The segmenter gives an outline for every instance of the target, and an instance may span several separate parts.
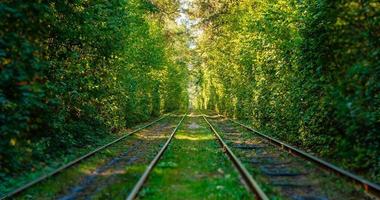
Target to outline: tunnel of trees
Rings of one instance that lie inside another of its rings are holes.
[[[380,3],[376,1],[330,1],[326,0],[288,1],[243,0],[239,2],[211,3],[201,3],[194,14],[203,20],[202,27],[203,33],[199,39],[199,46],[196,50],[197,58],[195,62],[196,78],[199,94],[195,103],[201,108],[215,110],[225,115],[232,116],[248,121],[256,128],[281,139],[328,158],[347,168],[366,173],[380,181],[380,12]]]
[[[187,108],[187,93],[186,42],[182,42],[186,34],[183,28],[170,23],[170,16],[160,11],[160,7],[147,1],[139,0],[124,1],[114,0],[112,1],[7,1],[0,3],[0,60],[0,121],[1,125],[0,156],[0,178],[9,173],[15,173],[33,167],[34,162],[40,162],[46,159],[46,154],[53,157],[68,153],[70,149],[94,142],[94,138],[98,138],[165,112]],[[177,9],[175,4],[165,4],[165,12]]]
[[[192,22],[178,23],[180,1],[119,0],[103,1],[88,0],[62,1],[27,1],[5,0],[0,2],[0,182],[26,172],[32,172],[36,167],[63,159],[77,148],[90,145],[96,146],[98,141],[125,128],[169,112],[185,112],[189,108],[215,112],[244,121],[261,131],[320,156],[347,169],[357,172],[376,182],[380,180],[380,3],[375,0],[356,0],[334,1],[325,0],[285,1],[253,0],[231,1],[194,0],[185,10]]]

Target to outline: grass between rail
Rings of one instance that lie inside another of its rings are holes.
[[[222,151],[214,136],[208,128],[202,118],[187,117],[183,123],[184,123],[176,134],[174,139],[165,153],[157,165],[152,172],[144,188],[140,191],[139,198],[144,199],[152,199],[156,200],[165,199],[252,199],[253,197],[246,189],[241,182],[237,172],[228,158]]]

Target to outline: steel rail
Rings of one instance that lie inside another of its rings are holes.
[[[156,155],[154,158],[150,163],[146,169],[143,174],[135,185],[134,187],[126,199],[127,200],[132,200],[136,198],[139,192],[143,186],[145,182],[149,176],[150,173],[158,162],[168,147],[178,129],[182,122],[186,116],[186,114],[184,114],[182,118],[179,122],[175,128],[172,132],[168,139],[164,145]]]
[[[228,119],[233,122],[251,131],[265,139],[269,141],[269,142],[282,148],[288,150],[288,152],[295,154],[305,159],[313,162],[326,169],[346,178],[359,185],[368,193],[377,197],[378,198],[380,198],[380,186],[354,174],[338,167],[321,159],[306,152],[298,149],[292,146],[272,137],[266,135],[258,131],[253,128],[239,122],[235,120],[227,118]]]
[[[157,119],[152,122],[137,129],[118,138],[100,147],[99,147],[92,151],[68,163],[47,174],[43,175],[35,180],[32,181],[0,197],[0,200],[7,199],[5,198],[10,198],[17,194],[46,179],[57,174],[65,169],[66,169],[93,155],[98,152],[122,140],[129,136],[146,128],[167,117],[167,115],[164,115]]]
[[[258,184],[253,178],[248,171],[237,157],[223,140],[216,130],[212,125],[206,118],[203,114],[203,118],[207,123],[211,129],[228,156],[233,163],[236,168],[239,172],[241,176],[242,177],[249,188],[255,194],[258,199],[265,200],[270,200],[267,196],[262,190]]]

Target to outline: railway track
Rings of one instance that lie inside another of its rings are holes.
[[[303,151],[292,146],[282,142],[276,139],[261,133],[254,129],[237,121],[229,119],[233,122],[255,133],[269,141],[271,143],[286,150],[290,153],[297,155],[309,161],[311,161],[328,170],[348,179],[349,180],[355,183],[361,187],[367,192],[377,197],[378,198],[380,198],[380,186],[362,178],[354,174],[340,168],[317,157]]]
[[[203,118],[209,126],[212,131],[224,150],[224,151],[233,163],[235,167],[239,172],[245,183],[250,190],[252,192],[256,195],[257,199],[263,200],[267,200],[269,199],[265,193],[263,191],[259,185],[253,178],[248,171],[237,157],[228,146],[220,136],[216,130],[212,125],[207,119],[204,115]]]
[[[219,143],[224,152],[228,157],[233,164],[235,168],[239,173],[240,176],[244,182],[245,186],[256,196],[256,199],[263,200],[269,200],[268,196],[264,193],[262,189],[259,185],[253,178],[245,167],[242,163],[237,157],[223,140],[213,126],[207,119],[205,115],[190,115],[193,117],[199,117],[203,118],[212,131],[212,132]],[[168,147],[177,130],[177,129],[183,120],[185,116],[184,116],[179,123],[176,129],[174,129],[169,138],[165,144],[149,165],[134,187],[132,191],[126,199],[127,200],[133,200],[137,198],[139,191],[141,191],[144,185],[153,169],[157,164],[165,151]],[[214,119],[218,117],[207,116]]]
[[[211,126],[215,123],[217,128],[222,133],[219,139],[225,141],[223,146],[236,154],[236,155],[254,176],[257,181],[265,184],[267,188],[275,188],[266,190],[266,194],[272,198],[282,198],[298,200],[312,199],[315,200],[340,199],[375,199],[379,198],[379,186],[356,176],[337,167],[273,138],[267,136],[243,124],[236,121],[223,119],[222,121],[214,118],[209,125],[214,132],[218,132]],[[356,185],[347,182],[347,180],[353,181],[369,193],[361,192]],[[252,130],[255,134],[249,134]],[[339,174],[342,178],[334,175]],[[247,130],[250,132],[243,132]]]
[[[175,129],[174,129],[166,142],[150,163],[136,184],[133,188],[129,195],[126,199],[128,200],[132,200],[136,198],[139,192],[143,186],[148,177],[150,173],[158,162],[168,147],[174,136],[180,126],[182,122],[186,116],[186,113],[181,119],[177,125]]]
[[[259,191],[258,195],[263,198],[256,199],[268,199],[248,173],[241,164],[231,152],[225,154],[222,148],[216,140],[218,135],[209,131],[209,124],[202,115],[190,114],[182,124],[180,132],[174,136],[175,132],[171,134],[175,138],[167,152],[162,156],[166,148],[168,148],[169,141],[163,146],[162,150],[151,163],[134,188],[127,198],[127,200],[137,199],[176,199],[181,198],[182,193],[187,199],[253,199],[253,191]],[[228,160],[228,154],[233,156]],[[208,116],[213,119],[216,116]],[[197,155],[202,152],[204,155]]]
[[[366,200],[379,199],[379,186],[341,169],[318,158],[280,141],[265,135],[237,121],[224,118],[220,116],[190,115],[194,117],[202,117],[211,130],[224,152],[237,170],[247,189],[253,193],[257,199],[267,200],[272,199],[288,199],[299,200],[362,199]],[[137,172],[127,178],[116,181],[108,179],[100,179],[97,183],[101,182],[118,187],[127,180],[132,183],[123,188],[123,192],[117,191],[118,195],[129,200],[137,198],[139,193],[153,170],[164,154],[187,114],[174,116],[182,118],[174,126],[160,129],[162,133],[166,132],[168,136],[151,134],[144,134],[145,140],[151,140],[158,136],[162,142],[151,143],[135,142],[126,153],[118,156],[96,170],[95,174],[103,176],[124,169],[126,165],[137,166],[137,165],[146,166],[145,170]],[[165,115],[158,119],[119,138],[105,145],[100,147],[81,157],[1,197],[0,199],[12,198],[35,185],[77,164],[101,151],[150,126],[169,116]],[[94,183],[95,177],[91,175],[84,179],[85,184],[80,187],[92,187],[86,192],[78,192],[78,187],[72,188],[73,193],[57,198],[64,200],[86,197],[111,198],[115,196],[96,196],[99,191],[104,192],[105,185],[99,187]],[[153,159],[149,158],[148,154],[140,154],[149,144],[154,144],[157,148],[151,151]],[[142,164],[134,161],[138,159],[130,156],[131,155],[138,157],[137,153],[146,160]],[[363,192],[352,184],[347,182],[349,179],[368,193]],[[110,170],[116,162],[120,162],[117,168]]]
[[[102,146],[97,148],[86,154],[60,167],[24,185],[15,189],[8,193],[0,197],[0,200],[14,198],[21,193],[42,182],[54,176],[55,176],[72,167],[95,155],[103,150],[108,148],[120,142],[128,137],[141,131],[147,128],[168,117],[169,115],[170,114],[166,114],[155,120],[124,135]]]

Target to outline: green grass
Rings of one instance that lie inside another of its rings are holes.
[[[160,199],[252,199],[253,197],[245,188],[240,181],[238,174],[227,157],[222,151],[219,145],[212,134],[208,129],[202,118],[187,118],[162,158],[152,172],[149,179],[143,189],[140,191],[139,198],[159,200]],[[195,122],[200,127],[190,129],[189,125]]]

